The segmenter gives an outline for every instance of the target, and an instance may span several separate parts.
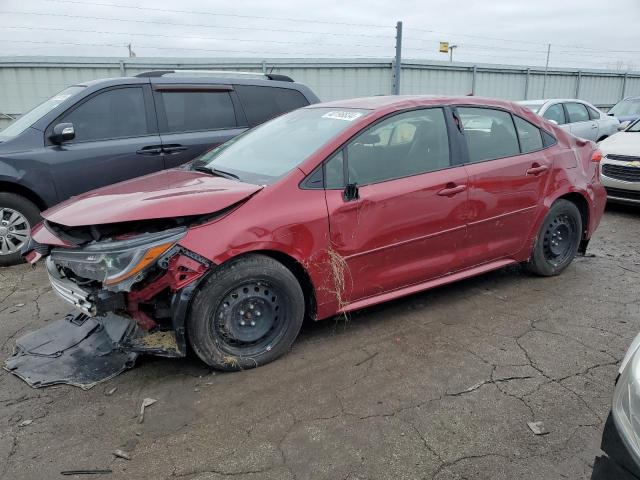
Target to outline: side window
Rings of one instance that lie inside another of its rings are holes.
[[[345,187],[344,176],[344,172],[343,168],[344,164],[343,152],[341,150],[325,163],[325,189],[340,189]]]
[[[514,125],[511,115],[504,111],[486,108],[468,107],[457,108],[458,115],[464,129],[464,134],[468,146],[470,161],[475,162],[519,155],[520,150]]]
[[[564,110],[562,104],[554,104],[547,109],[543,115],[543,117],[549,120],[555,121],[559,126],[568,122],[566,122]]]
[[[424,173],[449,167],[450,161],[448,137],[443,108],[431,108],[412,111],[395,115],[366,130],[357,137],[346,147],[349,178],[349,182],[362,185]],[[327,176],[331,166],[327,164]]]
[[[281,114],[309,105],[308,101],[304,95],[297,90],[284,88],[243,85],[235,85],[234,87],[239,97],[246,115],[248,122],[250,126],[255,126]]]
[[[141,87],[126,87],[109,90],[100,93],[81,104],[58,121],[74,123],[75,133],[75,141],[91,141],[148,135],[149,131],[147,121],[143,91]]]
[[[589,120],[589,115],[585,105],[578,103],[566,103],[565,105],[569,119],[569,123],[573,123],[587,121]]]
[[[595,109],[588,106],[587,107],[589,114],[590,119],[595,120],[597,120],[601,118],[601,113],[596,110]]]
[[[172,133],[233,128],[237,126],[234,107],[229,92],[207,91],[167,91],[160,93],[166,115],[168,132]]]
[[[520,145],[522,153],[527,153],[539,150],[543,148],[543,142],[540,130],[534,125],[517,116],[513,116],[514,121],[520,142]]]

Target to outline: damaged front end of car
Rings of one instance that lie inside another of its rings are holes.
[[[178,242],[187,232],[188,225],[172,226],[169,221],[135,225],[130,224],[71,228],[45,222],[43,227],[74,246],[52,247],[46,258],[46,267],[52,287],[57,294],[89,317],[100,317],[110,313],[126,316],[135,321],[135,333],[122,342],[121,347],[134,351],[172,357],[186,355],[186,343],[184,323],[189,300],[198,280],[210,269],[211,263],[206,259],[180,246]],[[34,233],[34,242],[38,242],[38,234]],[[162,228],[165,222],[171,228]],[[138,232],[130,231],[135,226]]]
[[[167,357],[182,357],[186,355],[185,322],[191,298],[199,282],[212,267],[211,262],[181,246],[178,242],[186,235],[191,219],[128,222],[103,226],[69,227],[45,221],[34,229],[32,238],[22,253],[30,263],[44,260],[52,288],[59,296],[75,307],[76,311],[42,329],[18,339],[15,354],[7,361],[5,368],[36,387],[66,382],[86,389],[132,366],[138,354],[149,354]],[[86,362],[91,356],[91,349],[100,362]]]

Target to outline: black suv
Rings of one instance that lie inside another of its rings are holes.
[[[38,220],[41,211],[65,199],[89,190],[185,163],[198,155],[275,116],[320,101],[310,89],[283,75],[268,75],[234,72],[172,71],[148,71],[133,77],[99,80],[69,87],[22,116],[0,132],[0,266],[19,262],[21,246],[27,241],[30,229]]]

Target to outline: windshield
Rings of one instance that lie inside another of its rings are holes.
[[[626,132],[640,132],[640,119],[638,120],[637,120],[629,126],[626,130]]]
[[[640,99],[627,99],[619,102],[610,109],[608,113],[617,116],[621,116],[640,115]]]
[[[194,161],[194,166],[232,174],[242,181],[258,184],[271,184],[301,163],[332,138],[351,125],[353,121],[365,115],[369,111],[360,109],[322,108],[306,108],[293,111],[255,128],[206,153]]]
[[[0,131],[0,141],[8,140],[15,137],[20,134],[32,125],[43,116],[72,96],[76,94],[85,88],[81,86],[71,86],[60,92],[54,96],[40,104],[25,114],[21,116],[8,125],[5,129]]]
[[[543,104],[541,103],[530,103],[520,102],[521,105],[529,109],[535,113],[538,113]]]

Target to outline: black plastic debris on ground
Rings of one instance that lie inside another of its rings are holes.
[[[133,366],[138,355],[136,352],[124,351],[119,348],[119,343],[133,332],[136,327],[135,322],[128,318],[111,314],[93,319],[83,314],[69,314],[64,319],[56,321],[40,329],[25,335],[17,340],[14,355],[5,362],[4,368],[22,379],[35,389],[56,384],[69,384],[87,390],[99,383],[112,378]]]

